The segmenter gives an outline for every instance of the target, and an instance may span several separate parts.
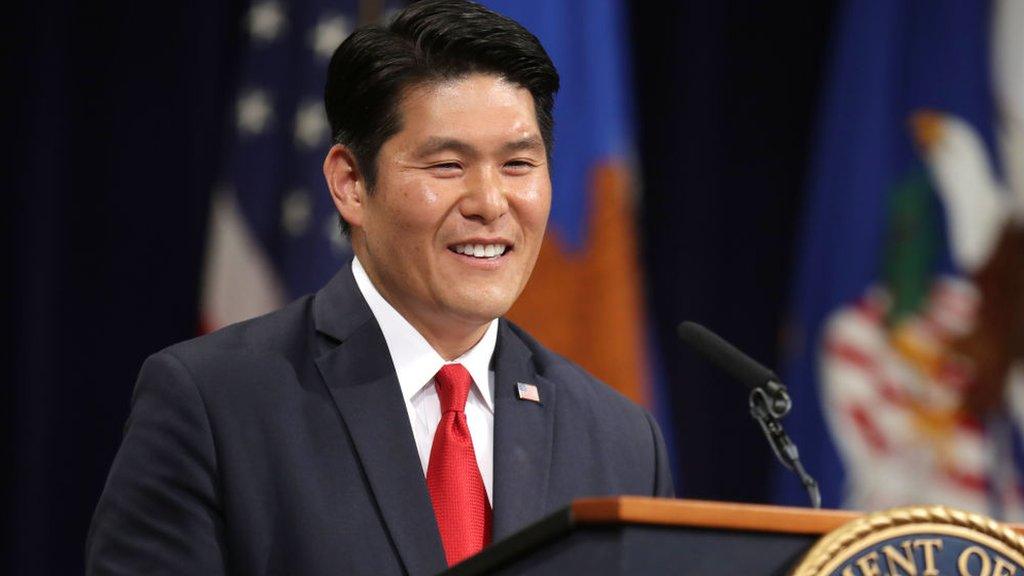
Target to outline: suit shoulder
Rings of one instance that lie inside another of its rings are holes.
[[[190,368],[198,367],[212,362],[229,362],[233,358],[249,358],[296,357],[307,347],[313,331],[312,312],[313,295],[307,295],[292,302],[279,310],[225,327],[204,335],[171,345],[157,354],[170,354]]]
[[[169,346],[165,351],[178,355],[189,356],[200,350],[265,350],[281,347],[312,326],[311,315],[312,295],[307,295],[292,302],[284,307],[269,313],[224,327],[210,333]]]

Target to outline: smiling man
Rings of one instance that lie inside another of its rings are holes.
[[[414,3],[387,26],[357,29],[336,51],[330,66],[324,101],[336,140],[324,162],[325,179],[356,257],[321,290],[273,313],[167,349],[148,358],[140,374],[125,435],[94,517],[87,544],[88,574],[434,574],[582,496],[625,494],[671,496],[672,486],[660,432],[649,414],[501,318],[527,283],[543,237],[552,195],[549,170],[557,73],[537,39],[514,22],[468,2],[444,0]]]

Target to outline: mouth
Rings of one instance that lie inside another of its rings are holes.
[[[471,241],[450,245],[447,249],[456,254],[476,260],[497,260],[509,254],[514,248],[512,244],[505,241]]]

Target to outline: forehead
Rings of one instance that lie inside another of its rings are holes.
[[[485,74],[471,74],[466,76],[414,85],[406,89],[399,104],[402,132],[418,133],[429,132],[426,136],[448,135],[453,136],[464,133],[485,132],[519,138],[536,135],[538,131],[535,105],[532,95],[528,90],[497,75]]]

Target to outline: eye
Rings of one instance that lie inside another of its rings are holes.
[[[508,173],[515,175],[526,174],[537,166],[533,161],[525,159],[515,159],[506,162],[504,165],[504,170]]]
[[[453,161],[449,161],[445,162],[441,162],[429,165],[428,170],[435,175],[444,177],[449,176],[456,176],[462,174],[462,166],[460,163]]]

